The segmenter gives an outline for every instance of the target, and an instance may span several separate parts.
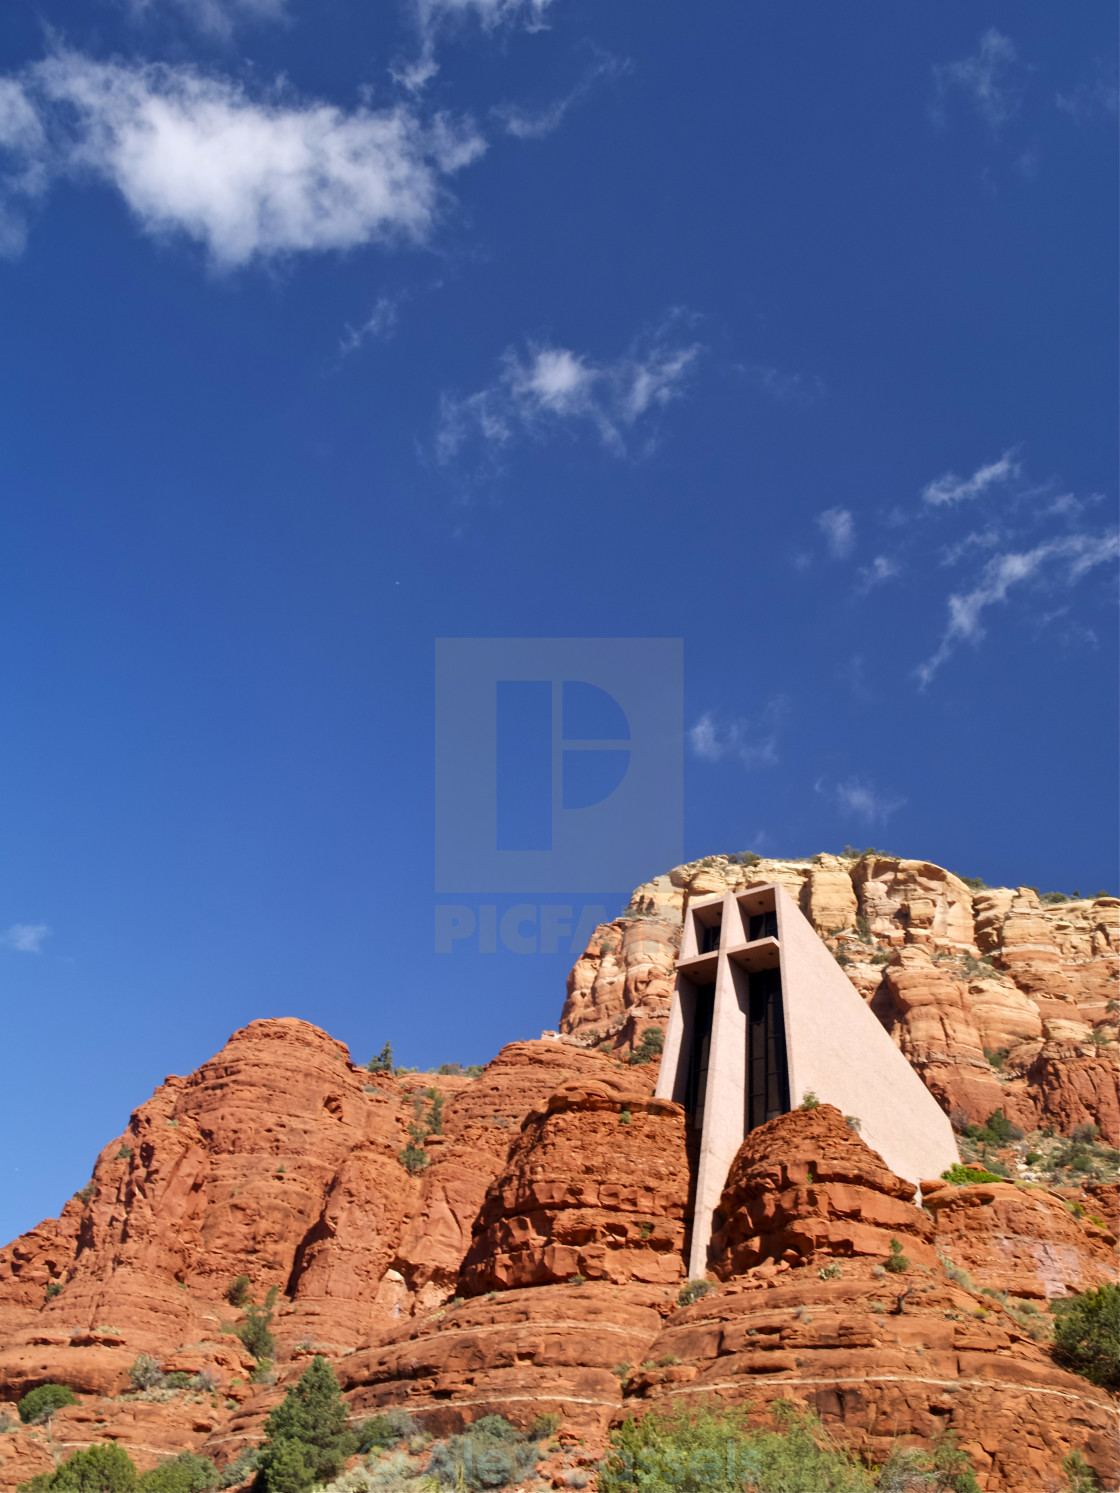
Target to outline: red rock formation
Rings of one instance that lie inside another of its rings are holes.
[[[417,1414],[428,1429],[440,1434],[457,1431],[483,1415],[499,1413],[526,1430],[540,1413],[558,1413],[583,1436],[601,1442],[607,1426],[622,1408],[622,1385],[615,1366],[640,1362],[646,1355],[676,1290],[631,1284],[588,1283],[555,1285],[503,1292],[450,1305],[423,1319],[415,1319],[383,1335],[380,1341],[341,1360],[336,1368],[354,1411],[366,1414],[385,1406],[402,1405]]]
[[[769,1259],[800,1264],[818,1254],[889,1259],[891,1238],[898,1238],[914,1260],[931,1265],[937,1261],[931,1245],[934,1229],[931,1220],[912,1203],[915,1187],[894,1175],[880,1158],[847,1124],[839,1109],[825,1103],[813,1109],[793,1111],[754,1130],[732,1163],[718,1210],[725,1221],[713,1237],[710,1253],[712,1270],[723,1280],[741,1274]]]
[[[1021,1251],[1066,1221],[1012,1188],[991,1202],[1004,1210],[979,1227],[967,1210],[985,1206],[976,1188],[934,1190],[938,1223],[906,1201],[912,1187],[893,1175],[829,1106],[779,1117],[751,1134],[735,1159],[721,1205],[727,1221],[713,1242],[713,1268],[727,1284],[670,1316],[651,1347],[645,1368],[626,1382],[631,1407],[712,1399],[763,1406],[783,1397],[808,1403],[851,1444],[881,1462],[897,1439],[923,1441],[952,1428],[990,1493],[1057,1486],[1063,1457],[1072,1450],[1084,1453],[1106,1487],[1117,1487],[1110,1396],[1057,1366],[1020,1317],[953,1271],[944,1271],[928,1241],[950,1254],[972,1226],[988,1243],[965,1245],[991,1264],[1015,1227]],[[892,1273],[883,1264],[889,1236],[900,1241],[908,1266]],[[1097,1263],[1097,1242],[1081,1236],[1080,1259]]]
[[[576,1276],[619,1283],[631,1280],[665,1285],[682,1279],[685,1214],[689,1187],[683,1110],[673,1102],[651,1098],[619,1079],[569,1081],[551,1096],[543,1110],[529,1115],[503,1172],[491,1187],[478,1218],[473,1243],[463,1265],[459,1289],[467,1296],[490,1290],[554,1283]]]
[[[989,1287],[1019,1298],[1044,1300],[1078,1293],[1115,1279],[1115,1234],[1108,1228],[1094,1223],[1084,1210],[1077,1211],[1049,1190],[1000,1182],[957,1187],[942,1183],[923,1183],[924,1207],[935,1217],[936,1247],[969,1273],[978,1287]]]

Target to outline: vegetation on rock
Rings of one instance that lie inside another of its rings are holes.
[[[266,1441],[260,1452],[257,1486],[263,1493],[301,1493],[337,1476],[347,1459],[359,1449],[361,1435],[348,1429],[348,1408],[342,1397],[336,1375],[326,1358],[318,1354],[293,1388],[288,1391],[283,1402],[271,1411],[265,1423]]]
[[[34,1424],[49,1418],[55,1410],[63,1406],[79,1404],[78,1398],[69,1386],[56,1383],[48,1383],[30,1391],[19,1400],[17,1407],[20,1420],[26,1424]]]
[[[1074,1297],[1051,1302],[1051,1309],[1057,1319],[1054,1331],[1054,1352],[1062,1361],[1093,1383],[1109,1389],[1120,1389],[1120,1285],[1106,1284]]]

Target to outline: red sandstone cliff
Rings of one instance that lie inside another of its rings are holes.
[[[119,1440],[142,1468],[187,1447],[225,1461],[260,1438],[265,1415],[316,1350],[332,1357],[355,1413],[405,1403],[436,1433],[496,1411],[525,1426],[541,1411],[558,1411],[591,1458],[620,1414],[702,1393],[761,1404],[786,1395],[812,1402],[833,1428],[872,1455],[884,1455],[886,1430],[919,1441],[950,1425],[971,1455],[985,1490],[1049,1486],[1066,1451],[1083,1450],[1107,1488],[1117,1486],[1107,1436],[1109,1397],[1055,1365],[1028,1308],[1111,1278],[1116,1240],[1115,1191],[1100,1183],[1079,1196],[1009,1183],[925,1186],[923,1206],[829,1106],[772,1120],[745,1141],[727,1179],[709,1296],[678,1308],[689,1204],[689,1169],[680,1107],[651,1098],[657,1063],[624,1064],[646,1028],[666,1021],[680,918],[688,896],[773,880],[786,884],[940,1102],[963,1119],[984,1120],[997,1106],[1026,1129],[1046,1123],[1062,1134],[1090,1119],[1116,1139],[1116,900],[1043,905],[1029,889],[978,892],[926,862],[818,857],[814,862],[694,863],[638,889],[629,916],[598,930],[572,973],[559,1037],[507,1045],[477,1079],[369,1075],[329,1035],[295,1019],[253,1022],[192,1076],[169,1078],[100,1154],[88,1190],[0,1253],[0,1399],[52,1380],[73,1385],[82,1403],[56,1413],[49,1427],[0,1431],[0,1493],[84,1443]],[[253,1362],[232,1330],[243,1316],[223,1298],[231,1279],[244,1274],[258,1303],[276,1287],[277,1384],[248,1382]],[[137,1354],[153,1354],[166,1370],[210,1371],[215,1392],[124,1394]],[[441,1134],[426,1138],[427,1166],[414,1176],[400,1164],[410,1122],[432,1083],[446,1093]],[[884,1273],[894,1237],[912,1262],[905,1279]]]

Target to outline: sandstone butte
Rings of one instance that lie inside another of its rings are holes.
[[[978,890],[929,862],[820,855],[809,861],[705,859],[640,886],[622,918],[597,929],[572,971],[559,1030],[504,1047],[478,1077],[370,1074],[324,1031],[292,1018],[251,1022],[193,1075],[168,1078],[99,1155],[88,1188],[0,1253],[0,1398],[12,1402],[43,1382],[68,1383],[81,1399],[44,1425],[0,1431],[0,1493],[92,1442],[118,1441],[142,1469],[187,1448],[225,1462],[262,1438],[264,1418],[316,1351],[331,1358],[356,1420],[383,1406],[405,1405],[436,1435],[497,1411],[525,1428],[542,1412],[559,1412],[566,1455],[555,1484],[601,1455],[612,1422],[666,1403],[804,1401],[853,1447],[881,1460],[896,1437],[916,1445],[951,1427],[985,1490],[1025,1493],[1061,1486],[1061,1457],[1080,1450],[1105,1488],[1117,1488],[1113,1398],[1059,1365],[1030,1331],[1030,1308],[1115,1278],[1116,1187],[1097,1183],[1078,1197],[1037,1183],[924,1184],[919,1199],[828,1105],[783,1116],[751,1132],[728,1173],[706,1296],[679,1307],[690,1199],[684,1111],[653,1096],[657,1061],[629,1065],[645,1029],[667,1022],[682,913],[690,896],[779,881],[797,901],[907,1058],[958,1125],[984,1121],[997,1107],[1024,1129],[1093,1123],[1113,1146],[1120,1140],[1116,1077],[1119,904],[1113,897],[1045,904],[1031,888]],[[276,1382],[254,1384],[226,1287],[244,1274],[258,1303],[275,1286]],[[128,1369],[142,1352],[168,1372],[209,1370],[216,1392],[131,1392]],[[445,1096],[442,1131],[424,1141],[429,1165],[413,1176],[398,1159],[433,1082]],[[912,1264],[904,1276],[885,1271],[894,1239]]]

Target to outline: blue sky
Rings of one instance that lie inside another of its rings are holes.
[[[2,1237],[30,1226],[86,1181],[93,1156],[167,1072],[189,1072],[249,1018],[293,1013],[328,1028],[363,1060],[388,1037],[407,1063],[483,1062],[502,1042],[555,1025],[573,955],[433,950],[433,653],[435,637],[681,637],[684,645],[684,851],[799,855],[869,843],[1001,883],[1116,891],[1116,13],[1109,3],[671,5],[579,0],[11,0],[0,19],[1,611],[5,648],[0,946],[4,1041]],[[625,888],[593,887],[591,891],[614,911]]]

